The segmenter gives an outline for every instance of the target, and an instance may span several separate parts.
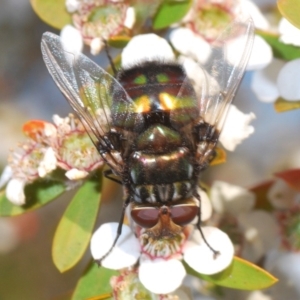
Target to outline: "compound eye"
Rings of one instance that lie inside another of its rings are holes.
[[[174,223],[178,225],[183,226],[189,224],[198,214],[199,208],[197,205],[189,204],[179,204],[181,205],[173,206],[171,209],[171,217]]]
[[[144,228],[150,228],[156,225],[158,221],[159,217],[159,211],[157,208],[153,207],[136,207],[131,210],[131,216],[135,223]]]

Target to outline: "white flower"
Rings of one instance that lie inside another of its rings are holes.
[[[300,29],[291,24],[289,21],[284,18],[282,18],[279,23],[278,30],[280,34],[280,41],[286,44],[290,44],[296,46],[300,46]]]
[[[167,294],[172,292],[176,289],[181,286],[183,280],[186,274],[184,267],[180,261],[176,259],[171,259],[167,260],[158,258],[158,259],[151,260],[146,256],[142,256],[140,260],[139,274],[139,278],[143,285],[149,290],[154,293],[159,294]]]
[[[134,24],[135,24],[135,11],[133,7],[128,7],[126,12],[126,16],[124,22],[124,26],[130,29],[132,29]]]
[[[66,0],[66,3],[65,3],[67,11],[70,13],[74,13],[80,6],[80,0]]]
[[[191,241],[188,241],[184,247],[184,259],[187,264],[192,268],[198,272],[204,274],[208,275],[215,274],[223,270],[229,266],[232,260],[234,253],[234,248],[227,234],[215,227],[210,227],[206,226],[201,228],[206,240],[211,247],[216,250],[221,252],[219,256],[218,253],[215,258],[212,254],[212,250],[208,248],[207,244],[204,241],[199,231],[199,230],[194,231]]]
[[[71,180],[77,180],[85,178],[89,173],[87,171],[83,170],[79,170],[75,168],[71,168],[73,169],[68,170],[65,174],[66,177]]]
[[[255,195],[251,192],[241,187],[219,181],[215,181],[211,188],[211,196],[213,207],[217,214],[217,219],[221,220],[224,215],[224,219],[221,224],[228,222],[232,219],[230,222],[237,225],[234,226],[232,234],[236,236],[239,229],[242,240],[235,246],[242,247],[240,251],[243,258],[244,258],[254,262],[258,261],[269,249],[272,249],[277,242],[277,226],[274,218],[267,212],[259,210],[253,210],[255,202]]]
[[[233,105],[230,105],[224,126],[224,127],[220,136],[220,141],[225,148],[230,151],[233,151],[236,147],[239,144],[246,138],[254,132],[254,127],[249,125],[249,124],[255,117],[254,113],[244,114],[240,111]]]
[[[101,262],[102,266],[108,268],[116,270],[132,266],[136,263],[140,255],[140,249],[138,241],[133,234],[131,230],[127,225],[123,225],[122,229],[122,233],[111,253]],[[118,223],[105,223],[98,228],[95,232],[92,237],[90,246],[92,255],[94,259],[99,259],[103,257],[107,252],[110,248],[113,243],[117,231]]]
[[[38,173],[41,178],[45,177],[45,176],[51,172],[56,169],[57,165],[57,161],[56,156],[54,150],[50,147],[48,147],[45,151],[44,157],[39,164],[38,169]]]
[[[297,191],[291,188],[285,181],[281,179],[277,179],[270,188],[267,195],[268,199],[274,208],[278,209],[279,210],[292,208],[295,205],[299,205],[300,203],[300,193]]]
[[[300,99],[300,87],[299,83],[300,69],[300,59],[296,59],[286,63],[280,71],[278,75],[277,82],[278,89],[281,96],[285,99],[291,101],[299,101]]]
[[[255,27],[256,28],[264,30],[268,30],[270,27],[268,20],[266,18],[262,13],[259,8],[253,1],[246,0],[242,0],[240,1],[242,8],[243,6],[243,11],[247,12],[251,17],[254,23]]]
[[[211,48],[208,42],[200,36],[196,34],[189,28],[178,27],[172,30],[169,37],[171,42],[175,49],[179,51],[182,54],[193,59],[199,63],[204,64],[208,59],[211,53]]]
[[[204,274],[212,274],[220,272],[231,263],[233,256],[233,247],[231,242],[225,233],[214,227],[201,227],[207,241],[213,249],[221,251],[215,258],[212,251],[203,240],[198,230],[191,237],[176,254],[168,258],[151,256],[141,250],[142,249],[140,243],[128,226],[123,225],[122,234],[113,250],[101,262],[104,267],[112,269],[120,269],[134,266],[139,259],[138,275],[140,280],[146,288],[155,293],[162,294],[167,294],[172,292],[180,286],[186,274],[184,267],[181,262],[182,257],[195,270]],[[117,223],[108,223],[103,225],[94,233],[91,243],[91,251],[94,259],[100,259],[110,248],[116,235]]]
[[[256,70],[265,68],[266,66],[270,64],[273,58],[273,54],[271,46],[261,37],[255,34],[254,38],[252,50],[250,56],[247,67],[245,68],[248,70]],[[238,49],[235,50],[238,51]]]
[[[300,89],[297,78],[298,79],[300,75],[299,67],[300,65],[300,59],[296,59],[285,63],[283,60],[273,59],[270,65],[264,69],[254,72],[252,79],[251,86],[252,89],[255,93],[259,100],[266,102],[273,102],[281,97],[289,101],[300,101]]]
[[[74,26],[78,31],[83,42],[87,45],[92,46],[91,52],[98,55],[102,45],[100,41],[107,40],[115,36],[121,35],[133,26],[135,19],[135,12],[133,8],[129,6],[129,1],[116,1],[112,0],[102,1],[84,1],[68,0],[66,4],[69,11],[72,15],[72,19]],[[70,41],[71,45],[72,41]]]
[[[70,114],[67,118],[61,118],[56,115],[53,116],[53,120],[56,126],[57,132],[56,138],[51,140],[51,146],[55,152],[58,166],[67,171],[66,176],[70,179],[74,180],[81,179],[87,176],[89,172],[91,172],[103,165],[103,160],[99,153],[93,144],[82,124],[74,115]]]
[[[100,53],[100,52],[104,46],[104,44],[102,40],[100,40],[102,39],[98,37],[93,39],[92,40],[90,44],[90,46],[91,50],[90,50],[92,55],[96,55]]]
[[[129,67],[137,63],[144,61],[162,60],[165,61],[174,61],[175,57],[171,47],[166,40],[152,33],[148,34],[143,34],[134,36],[126,46],[123,50],[121,55],[122,59],[122,67],[124,68]]]
[[[254,207],[255,201],[255,196],[253,193],[242,187],[233,185],[225,182],[219,181],[214,181],[212,186],[210,195],[214,210],[218,213],[222,214],[226,212],[229,212],[234,215],[250,211]]]
[[[264,265],[264,268],[270,272],[279,279],[279,282],[270,289],[271,294],[278,295],[278,299],[300,299],[300,287],[299,283],[300,279],[300,267],[299,269],[300,261],[300,253],[293,253],[276,249],[273,249],[267,254]]]
[[[83,40],[80,31],[78,30],[74,27],[70,25],[66,25],[61,31],[60,34],[61,42],[64,49],[66,51],[75,55],[76,55],[82,52],[83,46]],[[73,57],[70,58],[73,59]]]
[[[12,177],[13,176],[13,172],[11,166],[7,165],[4,169],[1,175],[0,180],[0,189],[4,187]]]
[[[279,91],[277,85],[277,77],[282,67],[284,66],[285,62],[274,58],[270,64],[265,68],[257,71],[253,73],[251,84],[251,88],[256,95],[258,99],[264,102],[273,102],[280,96]]]
[[[20,179],[16,178],[12,178],[8,183],[6,187],[6,196],[9,201],[16,205],[21,205],[25,204],[25,198],[24,189],[26,182],[27,181]]]

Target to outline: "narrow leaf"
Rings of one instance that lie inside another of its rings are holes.
[[[296,109],[300,109],[300,100],[298,101],[288,101],[282,98],[278,98],[274,104],[274,107],[277,112],[283,112]]]
[[[283,180],[292,188],[300,192],[300,169],[290,169],[292,170],[288,170],[281,172],[273,174],[278,178],[282,179]]]
[[[291,23],[298,28],[300,28],[300,21],[299,17],[300,5],[300,1],[298,0],[278,0],[277,3],[278,8],[283,17],[285,18]]]
[[[257,30],[257,34],[261,36],[272,48],[274,56],[277,58],[287,60],[293,60],[299,58],[300,58],[300,48],[292,45],[285,44],[280,41],[279,40],[279,36],[276,34],[271,33],[262,31],[261,30]]]
[[[112,291],[110,284],[111,277],[116,275],[119,273],[116,271],[107,269],[103,267],[98,267],[96,263],[91,262],[78,282],[72,297],[72,300],[93,299],[106,299]]]
[[[54,181],[37,181],[33,183],[26,186],[25,189],[26,204],[22,206],[18,206],[13,204],[6,198],[5,194],[5,190],[0,192],[0,216],[13,216],[22,214],[28,211],[36,209],[46,204],[55,199],[65,191],[65,186],[63,183]]]
[[[94,178],[86,181],[79,189],[64,213],[63,217],[60,221],[55,234],[52,247],[52,254],[54,263],[60,272],[65,272],[74,266],[81,259],[89,244],[89,243],[100,205],[100,183],[99,179]]]
[[[156,12],[160,4],[160,1],[148,1],[147,5],[145,5],[144,1],[133,1],[132,4],[134,8],[135,12],[135,19],[134,30],[135,32],[139,32],[149,20]]]
[[[252,290],[263,289],[271,286],[277,282],[278,280],[268,272],[249,262],[237,257],[235,257],[232,263],[228,268],[221,272],[217,274],[211,275],[205,275],[198,273],[186,264],[185,265],[188,274],[189,274],[204,280],[221,286],[237,289],[246,290]]]
[[[57,29],[62,29],[65,25],[70,24],[72,23],[71,16],[67,11],[66,8],[65,4],[66,0],[30,0],[32,7],[35,12],[44,22],[53,27]]]
[[[181,1],[174,1],[170,0],[172,1],[163,1],[162,5],[159,8],[153,20],[153,28],[157,30],[158,29],[162,29],[167,27],[174,23],[179,22],[186,14],[189,10],[191,6],[192,2],[191,0]]]

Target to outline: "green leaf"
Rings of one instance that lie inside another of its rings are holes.
[[[274,104],[274,107],[277,112],[283,112],[291,110],[298,109],[300,108],[300,100],[298,101],[288,101],[280,97],[281,98],[278,98]]]
[[[98,267],[96,263],[91,262],[78,282],[72,297],[72,300],[79,300],[86,299],[92,297],[92,299],[107,299],[103,296],[107,296],[113,291],[110,285],[110,280],[112,276],[118,275],[117,271],[107,269],[103,267]],[[102,298],[94,297],[99,295],[99,296],[103,295]]]
[[[271,286],[277,282],[278,280],[269,273],[268,272],[249,262],[237,257],[235,257],[232,263],[228,268],[221,272],[217,274],[211,275],[205,275],[198,273],[186,264],[185,265],[188,274],[192,275],[199,278],[212,283],[225,287],[244,290],[252,290],[263,289]]]
[[[291,23],[298,28],[300,28],[300,20],[299,16],[300,6],[300,1],[298,0],[278,0],[277,3],[278,8],[283,17],[284,17]]]
[[[144,1],[136,0],[138,1],[133,1],[132,5],[133,5],[135,12],[135,22],[134,27],[133,29],[135,33],[140,32],[143,27],[156,12],[159,6],[160,2],[161,1],[148,1],[147,5],[145,5]]]
[[[192,4],[192,0],[180,1],[171,0],[167,1],[164,1],[160,7],[159,7],[157,12],[153,20],[153,28],[157,30],[158,29],[162,29],[167,27],[174,23],[179,22],[186,14],[189,10]]]
[[[65,25],[69,24],[73,24],[72,23],[71,15],[67,12],[65,4],[66,0],[30,0],[32,7],[35,12],[44,22],[53,27],[57,29],[62,29]]]
[[[26,186],[25,189],[26,204],[22,206],[18,206],[13,204],[6,198],[4,189],[0,193],[0,216],[14,216],[22,214],[28,211],[36,209],[46,204],[55,199],[65,191],[65,186],[63,183],[54,181],[37,181],[33,183]]]
[[[277,58],[287,60],[293,60],[299,58],[300,58],[300,48],[292,45],[288,45],[283,43],[279,41],[279,36],[275,34],[258,30],[257,29],[257,34],[261,36],[272,48],[274,56]]]
[[[64,213],[62,218],[60,221],[55,234],[52,247],[52,255],[54,263],[60,272],[65,272],[74,266],[81,259],[89,244],[92,233],[100,205],[100,180],[95,178],[86,181],[79,189]]]

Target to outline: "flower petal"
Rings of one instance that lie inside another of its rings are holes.
[[[57,163],[56,155],[55,154],[54,150],[50,147],[46,149],[43,159],[39,164],[38,168],[38,172],[39,176],[43,178],[44,177],[49,173],[56,169]]]
[[[201,227],[202,231],[208,244],[215,250],[221,253],[214,258],[214,254],[204,241],[200,234],[199,230],[195,230],[193,234],[193,242],[187,243],[187,244],[184,250],[184,259],[189,266],[195,270],[200,273],[209,275],[217,273],[223,270],[229,266],[232,261],[234,253],[234,248],[232,243],[227,234],[217,228],[213,227]]]
[[[65,174],[66,177],[71,180],[79,180],[85,178],[89,173],[87,171],[83,170],[79,170],[75,168],[71,168],[73,169],[67,171]]]
[[[211,48],[208,42],[207,42],[201,37],[188,28],[179,27],[171,31],[169,38],[174,48],[184,55],[190,57],[203,64],[207,61],[211,53]]]
[[[233,215],[236,215],[243,212],[247,212],[251,210],[255,203],[255,194],[242,187],[230,184],[225,182],[219,181],[214,181],[214,182],[211,188],[211,198],[214,210],[219,213],[229,213]]]
[[[282,209],[291,209],[295,204],[299,204],[300,202],[300,193],[290,187],[285,181],[281,179],[277,179],[270,188],[267,195],[267,198],[274,208],[281,210]]]
[[[6,196],[10,202],[11,201],[13,204],[17,205],[21,205],[25,204],[25,196],[24,191],[25,181],[21,180],[22,179],[12,178],[8,183],[6,189]]]
[[[253,1],[244,0],[240,2],[243,8],[243,11],[247,12],[248,16],[249,14],[253,20],[255,27],[256,28],[264,30],[268,30],[270,26],[268,21],[262,13],[258,7]]]
[[[300,99],[300,87],[299,83],[300,73],[300,59],[295,59],[285,64],[278,74],[277,83],[280,95],[285,99],[291,101],[299,101]]]
[[[101,38],[98,37],[93,39],[92,40],[90,44],[90,51],[92,55],[96,55],[99,54],[102,49],[104,45],[104,44],[101,39]]]
[[[143,34],[134,36],[126,46],[123,50],[122,55],[122,67],[126,68],[131,66],[142,61],[147,61],[162,60],[166,61],[175,59],[175,56],[173,52],[171,47],[166,40],[160,37],[155,34],[149,33],[151,34]]]
[[[279,91],[277,85],[277,77],[280,69],[284,66],[285,62],[274,58],[270,64],[266,68],[259,70],[255,71],[252,77],[251,85],[251,89],[253,90],[256,95],[258,99],[264,102],[274,102],[279,96]]]
[[[295,46],[300,46],[300,30],[288,21],[287,19],[283,18],[279,21],[278,30],[280,34],[280,41],[286,44],[291,44]]]
[[[75,55],[81,53],[83,48],[83,40],[80,31],[78,30],[74,27],[70,25],[66,25],[60,32],[61,42],[65,51],[75,54]],[[74,59],[74,56],[70,56],[70,59]]]
[[[212,205],[210,200],[207,194],[204,190],[198,189],[198,193],[200,194],[201,202],[201,221],[206,221],[211,218],[212,212]]]
[[[134,265],[137,261],[140,255],[140,247],[138,241],[128,226],[123,224],[122,233],[112,251],[102,261],[102,266],[111,269],[117,270],[128,267]],[[118,223],[106,223],[100,226],[95,232],[92,237],[90,247],[92,255],[94,259],[101,259],[110,249],[113,243],[117,233]]]
[[[238,110],[234,105],[230,105],[230,106],[224,127],[219,139],[222,144],[226,149],[233,152],[237,145],[241,143],[244,139],[250,136],[254,131],[254,127],[249,125],[249,124],[255,117],[254,113],[245,114]]]
[[[69,13],[74,13],[80,6],[80,0],[66,0],[65,4],[66,8]]]
[[[126,12],[126,16],[124,22],[124,26],[130,29],[132,29],[132,28],[134,24],[136,19],[135,18],[135,11],[133,7],[128,7],[127,11]]]
[[[12,169],[8,164],[4,169],[1,175],[0,180],[0,189],[5,186],[12,177],[13,174]]]
[[[264,68],[269,64],[270,64],[273,58],[273,53],[271,48],[269,44],[261,37],[255,34],[254,38],[252,51],[246,69],[249,70],[255,70]]]
[[[300,267],[299,269],[300,261],[300,257],[299,253],[294,253],[282,251],[275,249],[269,252],[266,258],[264,267],[269,271],[275,276],[280,278],[279,282],[271,289],[280,296],[276,299],[299,299],[300,291],[300,287],[299,283],[300,279]]]
[[[278,234],[279,230],[275,218],[271,214],[261,210],[257,210],[246,213],[240,214],[237,217],[239,222],[239,226],[244,232],[244,237],[246,242],[242,250],[242,257],[253,262],[256,262],[271,249],[277,246],[278,240]]]
[[[154,293],[159,294],[167,294],[172,292],[178,288],[181,285],[186,273],[185,269],[180,261],[176,259],[168,259],[170,260],[159,259],[149,260],[144,254],[140,261],[139,274],[139,278],[143,285],[149,290]]]

